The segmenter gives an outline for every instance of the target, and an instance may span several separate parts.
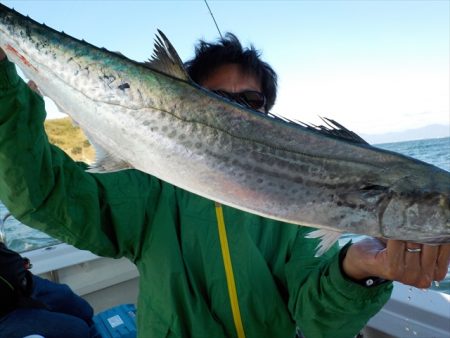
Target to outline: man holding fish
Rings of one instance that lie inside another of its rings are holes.
[[[138,306],[138,337],[294,337],[296,333],[308,337],[353,337],[389,299],[393,280],[421,288],[426,288],[445,277],[450,259],[450,244],[429,245],[400,240],[388,240],[368,238],[339,249],[336,244],[319,257],[314,256],[319,240],[307,238],[314,229],[264,217],[217,203],[138,170],[113,167],[108,173],[93,173],[86,171],[86,166],[73,161],[59,149],[49,144],[43,128],[45,109],[42,97],[27,86],[18,76],[14,66],[0,49],[0,198],[19,220],[64,241],[102,256],[127,257],[136,264],[140,273],[140,290]],[[224,104],[232,101],[263,114],[268,113],[276,98],[276,75],[253,48],[243,48],[235,36],[229,34],[216,43],[199,42],[194,59],[187,63],[187,71],[191,78],[201,86],[227,99]],[[19,60],[22,55],[16,48],[7,44],[1,45],[12,59]],[[172,60],[160,60],[158,67],[170,64]],[[230,187],[238,195],[247,193],[236,187]],[[124,92],[131,86],[128,82],[121,85]]]

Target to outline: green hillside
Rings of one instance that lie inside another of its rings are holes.
[[[45,129],[51,143],[55,144],[66,152],[71,157],[75,160],[89,163],[93,162],[95,155],[94,150],[81,129],[73,124],[72,120],[68,117],[64,118],[47,120],[45,122]]]

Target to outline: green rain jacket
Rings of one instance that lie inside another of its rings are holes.
[[[142,338],[157,337],[237,337],[232,313],[220,242],[214,202],[183,190],[137,170],[129,170],[106,174],[86,173],[84,164],[74,162],[62,151],[49,143],[43,127],[45,108],[42,98],[30,90],[18,76],[13,64],[5,59],[0,65],[0,198],[16,218],[63,241],[101,256],[126,257],[136,264],[140,274],[138,307],[138,336]],[[294,337],[296,326],[309,338],[354,336],[390,297],[391,283],[368,288],[346,279],[340,271],[338,247],[318,259],[313,256],[318,241],[304,238],[312,229],[268,219],[224,206],[223,214],[242,324],[246,337]]]

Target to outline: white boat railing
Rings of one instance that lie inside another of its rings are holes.
[[[78,294],[83,296],[87,294],[137,278],[139,274],[135,265],[125,258],[116,259],[100,257],[86,250],[80,250],[70,245],[64,243],[27,252],[23,255],[32,261],[32,273],[43,276],[56,282],[66,283]]]
[[[450,338],[450,295],[432,290],[423,290],[401,284],[395,282],[393,293],[389,301],[378,314],[369,321],[368,326],[374,328],[379,331],[395,337],[409,338],[407,337],[420,338]]]

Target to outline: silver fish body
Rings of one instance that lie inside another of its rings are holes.
[[[25,74],[36,82],[43,93],[50,97],[82,127],[90,137],[106,154],[97,164],[98,171],[109,171],[132,167],[212,200],[273,219],[330,230],[429,243],[450,243],[450,173],[426,163],[340,136],[330,136],[328,131],[348,132],[337,123],[332,131],[319,130],[262,114],[223,99],[191,82],[183,72],[178,57],[163,34],[156,45],[155,58],[148,64],[138,63],[118,54],[101,49],[40,24],[0,4],[0,46],[6,51],[8,58],[21,67]]]

